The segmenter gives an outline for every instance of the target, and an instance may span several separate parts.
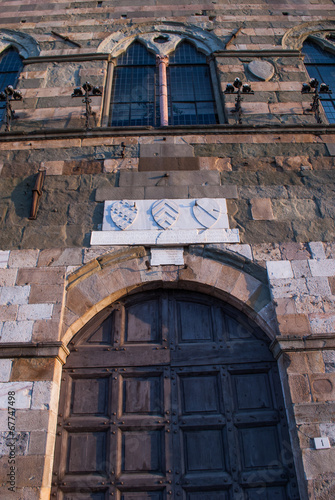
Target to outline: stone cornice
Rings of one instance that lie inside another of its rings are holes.
[[[77,54],[53,55],[40,56],[36,57],[31,57],[27,58],[22,61],[24,65],[35,64],[50,62],[78,62],[85,61],[106,60],[110,60],[110,54],[106,53],[79,53]]]
[[[329,134],[335,134],[335,124],[308,124],[286,125],[251,125],[223,124],[221,125],[210,125],[174,127],[173,126],[157,128],[151,127],[117,127],[93,128],[87,131],[83,128],[63,129],[47,129],[43,131],[12,131],[8,133],[0,132],[0,142],[29,141],[36,140],[40,141],[45,140],[63,140],[75,138],[84,139],[103,137],[152,136],[185,135],[212,135],[217,134],[228,135],[273,134],[312,134],[316,135]]]
[[[273,49],[272,49],[268,49],[264,50],[231,50],[215,51],[213,54],[214,57],[297,57],[301,56],[301,52],[298,50]]]
[[[9,359],[14,358],[31,358],[42,357],[55,358],[63,364],[65,363],[66,359],[70,352],[68,348],[60,341],[55,342],[26,343],[2,343],[0,350],[0,358],[5,358]]]
[[[286,336],[279,336],[271,343],[270,348],[275,358],[278,359],[283,353],[288,352],[303,352],[308,351],[331,350],[335,350],[335,332],[330,334],[314,334],[303,337],[299,337],[293,336],[290,337]]]

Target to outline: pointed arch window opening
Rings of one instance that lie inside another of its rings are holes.
[[[325,94],[319,96],[325,113],[328,120],[331,124],[335,123],[335,54],[323,49],[313,42],[308,40],[303,44],[302,52],[305,56],[304,61],[308,73],[311,78],[316,78],[320,83],[324,82],[328,84],[333,93],[329,95]]]
[[[23,66],[22,60],[17,50],[11,47],[4,52],[0,57],[0,92],[4,91],[5,88],[9,85],[16,86],[18,78]],[[0,101],[0,124],[4,117],[6,105],[4,101]]]
[[[114,74],[111,97],[109,126],[145,126],[190,125],[215,124],[219,122],[213,90],[210,69],[206,61],[206,56],[198,51],[188,42],[180,43],[174,53],[168,57],[157,56],[157,64],[154,56],[140,42],[135,42],[117,60]]]

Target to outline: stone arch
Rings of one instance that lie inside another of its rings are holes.
[[[0,54],[11,47],[16,48],[22,58],[35,57],[39,55],[40,49],[38,44],[35,39],[28,34],[7,29],[0,29]]]
[[[112,57],[117,57],[129,47],[135,40],[139,41],[145,45],[147,49],[157,55],[168,55],[173,52],[181,41],[188,41],[194,45],[198,50],[208,55],[217,50],[223,50],[226,46],[218,37],[194,25],[186,25],[182,23],[167,23],[169,22],[155,25],[149,24],[144,24],[132,26],[124,30],[116,32],[108,36],[98,47],[97,52],[110,53]],[[160,43],[156,40],[161,34],[166,38],[166,42]]]
[[[181,288],[204,293],[220,298],[243,312],[273,340],[276,334],[273,307],[267,282],[266,271],[244,258],[222,251],[201,249],[200,253],[185,252],[185,266],[159,266],[152,268],[148,265],[149,252],[143,247],[133,247],[102,255],[68,276],[63,324],[62,341],[67,345],[75,334],[94,317],[100,314],[119,298],[128,294],[160,287]]]
[[[301,50],[304,42],[308,37],[312,35],[316,35],[323,32],[335,31],[335,20],[323,20],[325,21],[314,22],[316,21],[304,23],[294,27],[286,32],[282,40],[282,45],[284,49],[297,50]],[[330,47],[334,47],[333,44],[328,43]]]

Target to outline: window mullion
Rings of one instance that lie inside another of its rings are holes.
[[[160,126],[168,126],[168,104],[167,81],[167,68],[169,59],[168,56],[161,56],[157,55],[157,62],[159,70],[159,86],[160,108]]]

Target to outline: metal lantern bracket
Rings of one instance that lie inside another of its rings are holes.
[[[243,99],[242,95],[254,95],[254,91],[251,88],[250,83],[243,84],[241,80],[237,77],[232,84],[227,84],[226,89],[224,92],[225,94],[236,95],[235,101],[236,101],[234,109],[230,112],[236,113],[238,123],[242,125],[242,108],[241,103]]]
[[[14,89],[13,86],[9,85],[3,90],[5,91],[0,92],[0,101],[5,102],[5,110],[6,108],[5,115],[5,132],[9,132],[11,129],[11,121],[15,116],[15,112],[12,108],[11,101],[22,101],[22,95],[20,91]]]
[[[81,87],[76,87],[70,97],[81,97],[86,109],[85,112],[85,127],[87,131],[89,128],[89,123],[90,117],[93,114],[91,106],[92,99],[89,97],[97,96],[101,96],[102,92],[100,88],[96,86],[91,85],[89,82],[85,82]]]
[[[309,83],[303,83],[301,91],[301,94],[310,94],[313,96],[313,100],[310,105],[310,109],[306,109],[305,112],[314,112],[317,123],[322,123],[322,119],[320,115],[320,95],[333,94],[329,87],[326,83],[321,83],[319,86],[319,82],[316,78],[312,78]]]

